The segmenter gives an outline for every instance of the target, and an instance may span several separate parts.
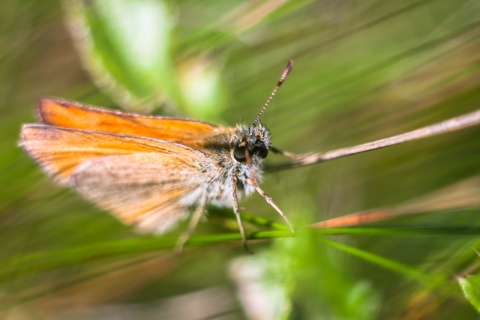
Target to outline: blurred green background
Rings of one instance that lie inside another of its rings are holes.
[[[96,105],[144,113],[184,116],[227,125],[251,122],[271,92],[288,59],[295,59],[294,69],[262,118],[272,133],[274,146],[294,152],[325,151],[391,136],[474,110],[480,107],[480,4],[476,1],[427,0],[421,1],[167,1],[154,0],[24,1],[5,0],[0,5],[0,147],[0,242],[0,316],[10,319],[479,319],[473,305],[479,299],[475,284],[462,292],[456,278],[478,273],[480,212],[480,127],[465,130],[326,163],[267,175],[262,185],[298,228],[297,238],[284,238],[282,229],[264,226],[271,220],[281,222],[275,212],[258,194],[242,201],[250,237],[271,238],[250,243],[254,256],[243,251],[232,212],[212,210],[206,222],[201,222],[183,256],[173,255],[172,248],[185,223],[163,237],[141,235],[80,198],[75,192],[55,185],[17,145],[21,124],[35,122],[35,103],[40,97],[56,96]],[[325,236],[325,230],[306,230],[300,226],[348,214],[379,209],[388,214],[401,211],[402,217],[352,229],[339,230],[335,236]],[[271,155],[268,163],[285,161],[281,156]],[[265,219],[256,221],[248,213]]]

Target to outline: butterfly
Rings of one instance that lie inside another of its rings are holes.
[[[294,228],[284,213],[260,187],[264,169],[274,171],[308,165],[458,130],[480,124],[480,110],[445,120],[441,122],[398,135],[358,145],[320,153],[295,154],[275,148],[271,142],[271,134],[261,121],[261,116],[293,67],[291,59],[270,96],[251,125],[238,125],[234,127],[220,126],[200,121],[181,118],[147,116],[86,106],[79,103],[60,99],[42,99],[38,105],[40,124],[26,124],[22,127],[20,144],[31,158],[60,183],[72,187],[88,200],[109,211],[124,223],[135,225],[139,231],[162,234],[187,217],[193,208],[193,214],[188,228],[179,239],[177,248],[183,247],[204,213],[207,204],[232,208],[238,223],[244,247],[248,251],[246,233],[240,217],[239,199],[256,191],[266,200],[283,219],[294,234]],[[264,168],[264,161],[270,151],[286,156],[294,161]]]
[[[270,131],[261,123],[260,117],[292,68],[293,62],[289,61],[273,92],[251,125],[238,125],[234,127],[220,126],[200,121],[181,118],[147,116],[86,106],[79,103],[60,99],[43,99],[38,104],[39,124],[26,124],[22,127],[20,144],[29,156],[60,183],[71,187],[88,200],[109,211],[124,223],[135,225],[139,231],[162,234],[189,215],[191,209],[195,207],[188,230],[180,237],[178,245],[181,249],[204,213],[207,204],[232,208],[238,223],[244,246],[248,252],[245,230],[239,214],[239,199],[256,191],[277,211],[294,233],[293,228],[287,217],[266,193],[259,187],[262,177],[262,165],[272,147]]]

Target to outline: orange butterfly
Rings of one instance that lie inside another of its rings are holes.
[[[276,149],[271,144],[271,134],[261,123],[260,117],[294,65],[290,60],[276,87],[251,126],[222,127],[200,121],[178,118],[145,116],[84,106],[78,103],[56,99],[45,99],[40,101],[38,108],[41,124],[27,124],[22,127],[21,144],[28,154],[61,183],[71,186],[89,200],[110,211],[124,223],[136,225],[140,231],[162,233],[187,216],[191,207],[196,207],[188,229],[179,240],[179,249],[183,246],[204,212],[207,203],[219,206],[232,207],[238,222],[244,245],[247,250],[245,231],[239,214],[238,198],[256,191],[280,214],[293,232],[293,228],[285,215],[259,186],[262,174],[263,161],[271,150],[294,160],[288,163],[274,166],[269,169],[279,170],[312,164],[462,129],[480,124],[480,110],[459,116],[425,127],[387,138],[322,153],[313,153],[298,155]]]
[[[26,124],[21,129],[21,145],[32,158],[61,183],[72,187],[89,200],[110,211],[124,223],[136,225],[140,231],[163,233],[188,215],[190,207],[196,207],[188,231],[178,240],[181,248],[200,219],[208,202],[218,206],[232,207],[237,219],[245,248],[246,239],[239,213],[238,198],[244,194],[249,195],[256,190],[266,199],[285,220],[293,233],[293,228],[284,214],[263,191],[259,186],[262,173],[262,164],[270,148],[270,132],[261,124],[260,117],[293,66],[290,61],[272,94],[251,126],[224,127],[194,120],[165,117],[145,116],[85,106],[78,103],[57,99],[42,99],[37,107],[42,124]]]

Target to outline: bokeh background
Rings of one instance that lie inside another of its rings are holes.
[[[6,0],[0,3],[0,260],[0,315],[6,319],[478,319],[475,279],[479,264],[480,190],[480,126],[325,163],[266,175],[263,187],[297,226],[298,236],[292,239],[270,221],[282,221],[258,194],[241,202],[250,236],[267,239],[251,241],[252,256],[243,251],[232,212],[214,209],[200,225],[183,255],[174,255],[172,249],[185,224],[160,237],[142,235],[50,180],[17,145],[21,124],[35,122],[35,102],[45,96],[63,97],[89,104],[144,113],[183,116],[228,125],[251,122],[271,92],[288,59],[295,59],[294,69],[262,118],[272,133],[274,146],[294,152],[325,151],[388,137],[480,108],[480,3],[472,0],[369,1],[163,1],[159,0],[25,1]],[[349,214],[372,210],[382,213],[382,221],[345,229],[306,229],[301,226]],[[282,156],[270,155],[269,163],[284,162]],[[462,292],[458,279],[468,280]]]

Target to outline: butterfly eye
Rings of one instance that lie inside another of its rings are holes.
[[[238,147],[234,149],[233,155],[236,161],[237,160],[239,162],[245,162],[246,160],[246,148],[244,147]]]
[[[264,146],[257,146],[259,147],[254,147],[253,152],[255,154],[262,158],[266,158],[268,154],[268,149]]]

